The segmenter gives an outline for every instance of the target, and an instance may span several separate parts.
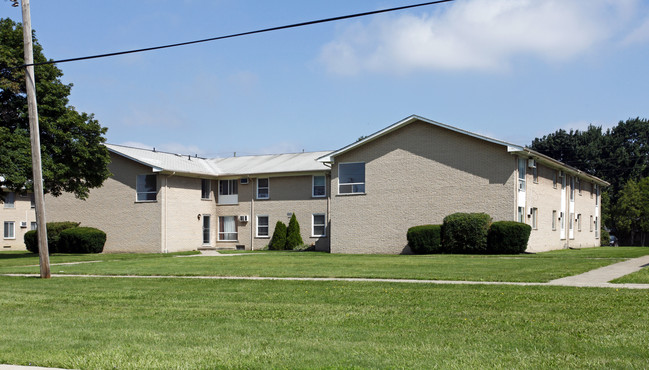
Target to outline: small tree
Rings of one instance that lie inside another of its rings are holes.
[[[271,240],[268,247],[271,250],[282,250],[286,249],[286,243],[287,227],[282,221],[277,221]]]
[[[288,226],[286,238],[286,249],[293,250],[294,248],[303,244],[303,240],[301,236],[299,224],[294,213],[293,213]]]

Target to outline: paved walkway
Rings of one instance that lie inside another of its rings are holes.
[[[615,288],[642,289],[649,289],[649,284],[614,284],[609,281],[637,271],[644,267],[649,265],[649,255],[624,261],[600,268],[578,275],[556,279],[546,283],[532,282],[496,282],[474,281],[432,280],[402,279],[368,278],[321,278],[299,277],[273,277],[219,276],[176,276],[154,275],[141,276],[131,275],[106,275],[90,274],[86,275],[68,274],[52,274],[53,277],[89,277],[149,279],[156,278],[185,279],[239,280],[275,280],[298,281],[338,281],[361,282],[383,282],[429,284],[472,285],[506,285],[529,286],[561,286]],[[10,276],[37,277],[39,274],[1,274],[0,276]]]

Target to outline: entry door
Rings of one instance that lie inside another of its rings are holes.
[[[211,219],[210,215],[203,215],[203,242],[202,240],[203,245],[210,245],[211,239],[211,232],[210,227],[211,223]]]

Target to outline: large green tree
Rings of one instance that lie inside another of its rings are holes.
[[[641,191],[639,184],[649,176],[649,123],[648,119],[634,118],[618,122],[615,127],[602,131],[602,127],[590,126],[584,131],[575,130],[568,131],[560,130],[532,141],[531,148],[609,182],[611,186],[605,189],[602,198],[603,211],[602,216],[603,223],[625,242],[632,243],[641,242],[633,236],[641,231],[635,201],[638,197],[637,193]]]
[[[109,155],[107,148],[103,145],[106,131],[91,114],[77,112],[69,103],[68,97],[73,84],[64,84],[60,79],[63,74],[54,64],[35,66],[36,88],[38,107],[44,184],[44,191],[57,196],[64,192],[71,192],[83,200],[87,197],[90,189],[99,187],[110,174],[108,169]],[[32,190],[32,170],[24,68],[16,68],[24,63],[22,25],[9,19],[0,19],[0,185],[12,191],[23,192]],[[33,42],[34,63],[47,61],[35,36]]]

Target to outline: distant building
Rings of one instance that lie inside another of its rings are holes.
[[[91,190],[88,200],[82,201],[69,194],[47,198],[47,221],[78,221],[84,226],[98,227],[107,233],[106,252],[170,252],[201,249],[262,249],[267,245],[277,220],[287,223],[294,212],[299,222],[304,242],[320,250],[336,253],[408,253],[406,230],[415,225],[441,223],[446,215],[457,212],[486,212],[495,220],[516,220],[533,226],[528,251],[599,246],[600,212],[600,188],[608,183],[527,148],[493,139],[420,117],[412,116],[337,151],[208,159],[107,144],[111,157],[110,171],[114,174],[100,188]],[[33,211],[11,212],[4,208],[5,230],[4,246],[8,249],[25,249],[21,237],[8,231],[7,224],[34,221]]]

